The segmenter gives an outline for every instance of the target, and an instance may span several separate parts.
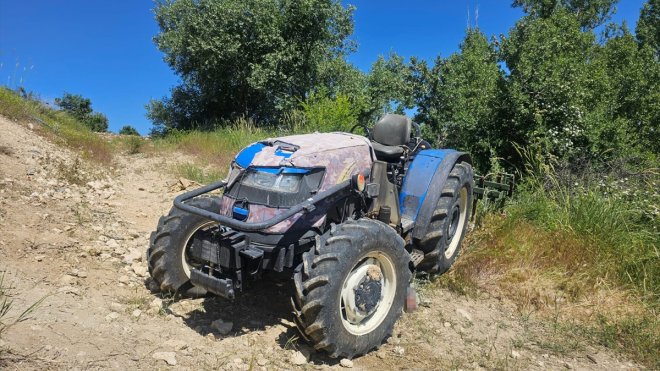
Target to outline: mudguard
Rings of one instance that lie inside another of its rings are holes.
[[[420,239],[426,235],[428,226],[441,194],[445,183],[454,165],[458,162],[464,161],[472,164],[469,154],[449,149],[431,149],[420,151],[408,168],[401,190],[399,202],[402,218],[408,219],[414,223],[413,232],[413,238]]]

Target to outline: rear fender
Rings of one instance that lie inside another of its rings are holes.
[[[445,183],[452,169],[457,162],[473,163],[469,154],[449,149],[430,149],[419,152],[409,167],[401,190],[399,203],[402,217],[414,222],[413,238],[420,239],[426,235],[428,226],[441,194]]]

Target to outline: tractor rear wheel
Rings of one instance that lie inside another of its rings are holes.
[[[160,218],[156,232],[152,232],[147,257],[150,276],[158,283],[161,291],[186,296],[202,296],[206,294],[206,290],[193,286],[190,280],[190,268],[201,264],[190,257],[189,250],[196,235],[207,232],[217,227],[217,223],[199,216],[185,212],[173,207],[167,215]],[[210,211],[216,211],[220,209],[220,202],[219,198],[206,197],[192,200],[189,204]]]
[[[333,226],[329,232],[318,238],[315,248],[303,254],[303,262],[296,269],[294,275],[295,291],[292,301],[296,323],[301,333],[316,349],[326,351],[332,357],[350,358],[366,353],[380,345],[391,333],[395,323],[402,313],[406,292],[411,276],[409,265],[409,255],[404,248],[404,242],[392,228],[378,221],[370,219],[348,220],[340,225]]]
[[[455,164],[446,181],[428,227],[426,236],[420,242],[419,247],[425,254],[424,259],[418,267],[418,269],[432,273],[442,274],[448,270],[453,264],[460,251],[460,246],[468,226],[472,202],[472,187],[473,171],[471,165],[465,162]]]

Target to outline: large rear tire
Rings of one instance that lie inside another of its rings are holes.
[[[350,358],[364,354],[377,347],[391,334],[394,324],[402,313],[407,288],[411,278],[408,253],[404,248],[404,241],[391,227],[371,219],[348,220],[332,228],[329,232],[318,238],[315,248],[303,254],[303,261],[294,273],[295,292],[292,300],[296,323],[301,333],[316,349],[325,351],[332,357]]]
[[[417,269],[431,273],[441,274],[450,269],[459,254],[462,241],[466,232],[470,216],[472,201],[472,187],[473,171],[471,165],[465,162],[455,164],[446,181],[427,230],[427,235],[419,242],[419,247],[425,254],[424,259]]]
[[[190,280],[190,268],[198,264],[188,256],[189,249],[196,234],[217,227],[217,223],[196,215],[185,212],[173,207],[167,215],[160,218],[156,232],[152,232],[147,256],[149,272],[152,278],[156,281],[163,292],[194,297],[206,295],[206,290],[193,286]],[[219,198],[206,197],[192,200],[189,204],[210,211],[218,211],[220,207],[220,202]]]

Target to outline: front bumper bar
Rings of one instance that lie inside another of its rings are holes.
[[[206,210],[184,203],[187,201],[206,193],[219,189],[225,189],[227,184],[223,181],[217,182],[177,196],[174,201],[174,206],[179,209],[220,223],[225,226],[241,231],[247,232],[262,231],[275,225],[301,212],[306,213],[313,212],[316,208],[316,204],[333,197],[344,197],[347,191],[352,189],[352,184],[351,180],[347,180],[331,187],[286,210],[282,213],[267,220],[259,222],[250,222],[240,221],[227,216],[222,215],[216,212]]]

